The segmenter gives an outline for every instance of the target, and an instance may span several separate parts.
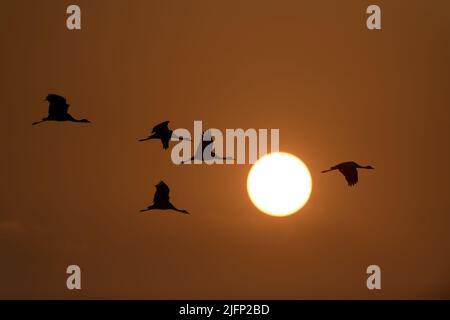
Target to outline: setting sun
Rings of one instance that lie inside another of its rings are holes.
[[[294,213],[301,209],[307,202],[310,196],[312,187],[312,181],[310,173],[305,164],[298,158],[292,154],[281,152],[267,154],[261,158],[254,164],[249,173],[247,181],[247,188],[250,199],[258,209],[267,214],[280,217],[289,215]]]

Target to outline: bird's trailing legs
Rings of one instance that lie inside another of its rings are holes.
[[[219,156],[214,153],[213,152],[212,157],[210,157],[206,158],[201,156],[196,157],[196,156],[191,157],[190,159],[185,161],[181,161],[181,164],[185,164],[190,163],[197,159],[202,161],[202,163],[206,161],[213,160],[213,159],[224,160],[235,160],[234,158],[230,157],[223,157]]]
[[[42,121],[33,122],[32,125],[36,125],[44,122],[46,120],[40,120]]]

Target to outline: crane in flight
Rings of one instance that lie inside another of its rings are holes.
[[[343,174],[349,186],[354,186],[358,181],[358,173],[357,169],[374,169],[371,165],[366,166],[362,166],[352,161],[347,161],[349,162],[344,162],[336,165],[328,169],[321,172],[324,173],[329,172],[335,170],[339,170],[340,173]]]
[[[173,134],[173,130],[169,129],[168,125],[170,121],[165,121],[161,123],[160,123],[153,127],[151,134],[147,138],[139,139],[140,142],[153,139],[157,139],[161,140],[163,147],[163,149],[168,149],[169,145],[169,141],[173,138],[176,139],[183,140],[183,137],[178,137]],[[189,141],[188,139],[185,140]]]
[[[86,119],[76,119],[71,116],[68,112],[69,105],[66,101],[66,98],[56,94],[48,94],[45,100],[49,102],[48,113],[47,117],[43,118],[39,121],[32,123],[34,125],[44,122],[49,121],[67,121],[85,123],[90,123],[90,121]]]
[[[214,137],[211,137],[207,131],[203,131],[202,136],[202,140],[197,149],[194,156],[193,156],[188,160],[180,162],[183,164],[192,162],[196,159],[199,159],[203,161],[208,160],[216,159],[229,160],[233,160],[233,158],[229,157],[223,157],[216,155],[215,151],[212,149],[209,157],[205,157],[204,152],[206,148],[214,142]],[[205,136],[206,134],[207,138],[205,140]]]
[[[163,181],[161,181],[154,187],[156,187],[156,191],[154,195],[153,202],[154,203],[145,209],[139,211],[143,212],[157,209],[162,210],[172,210],[180,212],[185,214],[189,214],[189,212],[185,210],[176,208],[170,201],[169,198],[170,189],[169,188]]]

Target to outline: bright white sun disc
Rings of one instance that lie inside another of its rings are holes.
[[[310,173],[305,164],[298,158],[292,154],[281,152],[277,152],[268,154],[262,157],[252,166],[247,179],[247,188],[249,196],[254,205],[260,210],[265,213],[274,216],[286,216],[294,213],[301,209],[307,202],[310,196],[312,188],[312,181]]]

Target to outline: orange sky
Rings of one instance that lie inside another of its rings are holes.
[[[5,2],[0,13],[0,105],[2,110],[0,171],[2,176],[0,210],[0,298],[61,298],[191,299],[206,298],[242,299],[450,298],[449,170],[450,32],[450,1],[377,1],[382,10],[382,31],[368,31],[365,24],[367,1],[230,0],[148,1],[76,1],[82,11],[82,31],[68,31],[65,26],[67,1],[27,1]],[[193,120],[202,120],[205,127],[226,128],[280,128],[280,150],[296,154],[310,167],[314,188],[309,203],[297,214],[283,219],[266,216],[253,207],[246,193],[246,179],[250,166],[176,166],[158,142],[137,143],[157,123],[170,119],[172,127],[192,128]],[[51,92],[66,96],[73,116],[92,120],[92,125],[51,123],[30,126],[46,114],[45,95]],[[151,203],[155,184],[162,178],[170,187],[175,204],[192,212],[190,216],[169,213],[141,214],[137,211]],[[350,189],[339,174],[320,175],[320,171],[346,159],[373,165],[377,170],[361,173],[358,186]],[[82,291],[67,291],[65,269],[71,263],[82,268]],[[366,287],[366,267],[372,264],[380,265],[382,272],[382,291],[369,291]]]

